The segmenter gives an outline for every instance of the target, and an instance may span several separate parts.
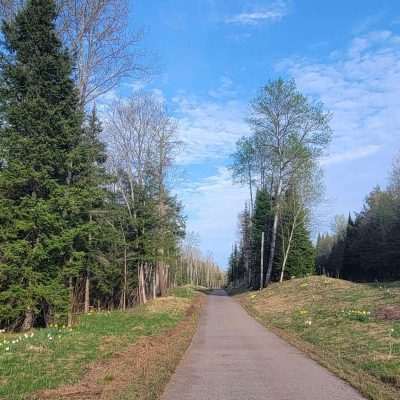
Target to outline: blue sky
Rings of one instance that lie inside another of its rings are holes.
[[[277,77],[293,78],[304,93],[325,103],[326,108],[333,112],[334,137],[328,153],[321,161],[325,173],[326,199],[319,208],[314,223],[314,231],[326,231],[335,214],[359,210],[367,193],[377,184],[385,186],[393,158],[399,149],[400,107],[400,2],[368,0],[334,1],[296,0],[136,0],[132,5],[132,27],[144,27],[145,35],[142,47],[157,56],[159,73],[145,86],[161,96],[178,122],[180,138],[185,142],[184,152],[178,159],[179,168],[184,171],[185,181],[180,181],[177,191],[185,206],[188,230],[199,233],[203,252],[211,252],[220,266],[225,266],[231,246],[237,235],[237,215],[247,198],[247,189],[233,185],[227,167],[237,139],[249,133],[245,121],[249,100],[253,98],[260,86]]]

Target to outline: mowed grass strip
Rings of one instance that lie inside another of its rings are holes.
[[[261,292],[249,292],[236,296],[246,309],[262,323],[302,350],[309,353],[312,357],[360,390],[367,397],[375,400],[400,399],[400,321],[386,320],[378,320],[375,313],[380,308],[387,305],[400,306],[400,283],[384,284],[360,284],[324,277],[309,277],[302,279],[295,279],[279,284],[273,284]]]
[[[31,399],[33,394],[44,389],[51,389],[63,385],[75,383],[84,375],[89,366],[94,362],[111,358],[114,354],[123,352],[131,344],[144,337],[158,335],[175,327],[185,316],[193,301],[194,291],[187,287],[184,292],[155,300],[144,306],[139,306],[129,311],[97,312],[82,316],[78,324],[71,329],[61,326],[55,326],[45,329],[36,329],[24,334],[10,334],[0,333],[0,399]]]

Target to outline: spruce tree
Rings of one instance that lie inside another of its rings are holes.
[[[93,191],[86,186],[89,173],[88,155],[84,144],[83,117],[79,109],[78,96],[71,78],[72,68],[70,57],[57,36],[55,28],[56,8],[53,0],[30,0],[11,23],[3,23],[4,50],[1,56],[0,108],[1,114],[0,141],[1,160],[0,181],[0,224],[2,228],[0,239],[0,324],[28,329],[35,323],[47,323],[48,319],[66,311],[68,306],[65,285],[69,280],[71,301],[72,279],[80,274],[86,255],[82,238],[87,237],[88,210],[93,204]]]
[[[261,237],[263,231],[265,235],[264,252],[264,267],[268,259],[268,248],[267,244],[269,241],[272,218],[271,198],[268,192],[264,190],[257,191],[252,219],[251,237],[252,255],[251,266],[252,264],[252,287],[255,289],[259,288],[260,282],[261,246]],[[265,267],[264,269],[264,276],[265,274]]]
[[[315,251],[312,243],[310,239],[310,233],[303,222],[296,227],[293,237],[293,242],[288,257],[285,273],[286,277],[290,278],[293,277],[302,277],[313,274],[315,271]]]

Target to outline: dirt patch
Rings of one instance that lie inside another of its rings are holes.
[[[381,307],[377,309],[375,315],[377,320],[400,320],[400,306],[396,305],[390,305],[382,307]]]
[[[195,298],[186,312],[185,318],[174,328],[152,337],[143,337],[121,353],[115,353],[110,360],[94,363],[78,384],[64,386],[57,389],[41,391],[32,399],[41,400],[100,400],[123,399],[154,400],[159,398],[177,365],[190,343],[196,330],[198,319],[205,297],[201,295]]]

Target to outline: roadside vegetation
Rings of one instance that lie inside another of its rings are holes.
[[[92,397],[96,391],[99,397],[110,385],[114,395],[137,392],[138,398],[156,398],[189,342],[196,326],[196,313],[193,307],[198,304],[200,294],[189,287],[174,289],[170,296],[157,299],[128,311],[111,311],[91,312],[81,317],[76,325],[71,328],[55,325],[42,329],[35,329],[25,333],[0,333],[0,399],[60,398],[73,390],[76,398],[86,398],[89,392]],[[139,386],[132,379],[138,371],[135,365],[140,366],[140,375],[144,370],[149,372],[146,379],[142,379]],[[172,335],[173,328],[186,323],[185,333],[180,336]],[[84,379],[89,372],[91,383],[88,388],[79,384],[79,380]],[[160,337],[164,348],[168,344],[168,340],[173,338],[168,353],[163,356],[161,349]],[[162,361],[163,367],[157,371],[151,370],[151,365]],[[119,377],[128,367],[129,373],[122,382],[118,382]],[[134,349],[139,342],[142,350],[151,347],[147,354]],[[153,388],[146,387],[146,383],[152,382]],[[43,390],[65,387],[54,391]],[[148,392],[150,397],[143,395],[143,391]],[[78,384],[68,388],[63,385]],[[109,369],[110,362],[115,368]],[[157,390],[153,387],[157,381]],[[115,361],[119,362],[117,369]]]
[[[259,292],[249,292],[238,295],[238,299],[250,313],[266,326],[308,354],[330,370],[349,382],[369,398],[376,400],[396,399],[400,398],[400,320],[396,320],[396,310],[400,312],[400,283],[380,284],[358,284],[321,276],[310,277],[271,284],[269,288]]]

